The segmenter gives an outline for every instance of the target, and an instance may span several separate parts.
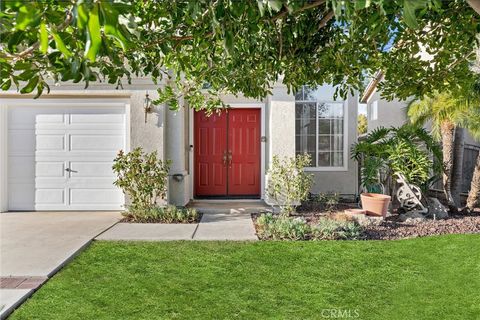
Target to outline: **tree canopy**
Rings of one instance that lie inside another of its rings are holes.
[[[164,81],[167,85],[159,89],[160,100],[175,108],[181,94],[191,107],[211,109],[222,105],[219,95],[223,93],[241,94],[254,98],[266,97],[275,81],[281,81],[292,91],[303,85],[331,84],[338,87],[338,93],[343,96],[355,89],[360,89],[378,69],[384,72],[386,80],[381,83],[383,95],[387,98],[420,97],[431,92],[461,87],[473,77],[470,66],[475,59],[479,21],[479,15],[464,0],[290,0],[168,0],[56,1],[0,1],[0,85],[3,91],[16,86],[22,94],[36,91],[38,96],[49,89],[48,84],[66,81],[81,82],[104,81],[117,87],[137,76],[149,76],[156,82]]]

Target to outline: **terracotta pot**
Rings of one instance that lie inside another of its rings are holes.
[[[387,195],[374,193],[362,193],[361,198],[362,208],[367,211],[367,215],[376,216],[383,216],[385,219],[391,198],[391,197]]]

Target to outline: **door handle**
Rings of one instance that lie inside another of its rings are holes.
[[[223,165],[226,166],[227,164],[227,150],[224,150],[223,157]]]
[[[233,158],[232,153],[232,152],[230,149],[228,152],[228,165],[231,169],[232,161],[232,156]]]
[[[77,173],[78,171],[73,170],[69,168],[66,168],[65,171],[68,172]]]

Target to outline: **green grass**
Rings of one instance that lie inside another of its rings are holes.
[[[282,242],[241,243],[237,242],[172,242],[160,243],[96,242],[39,290],[34,296],[12,315],[12,319],[320,319],[331,315],[327,309],[339,310],[344,318],[349,314],[353,319],[478,319],[480,315],[480,235],[451,235],[447,236],[395,241]]]

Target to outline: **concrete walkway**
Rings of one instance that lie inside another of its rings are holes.
[[[128,241],[132,240],[147,241],[197,240],[231,240],[235,241],[252,240],[258,240],[250,214],[240,213],[205,213],[199,224],[157,224],[119,223],[98,236],[95,240],[111,240]]]
[[[204,214],[194,235],[193,240],[234,240],[238,241],[247,240],[256,240],[258,239],[255,233],[255,229],[250,214],[237,213],[223,214],[217,213],[219,214]]]
[[[0,319],[4,318],[35,291],[43,282],[54,274],[87,245],[96,236],[119,221],[121,215],[117,212],[10,212],[0,214]]]

